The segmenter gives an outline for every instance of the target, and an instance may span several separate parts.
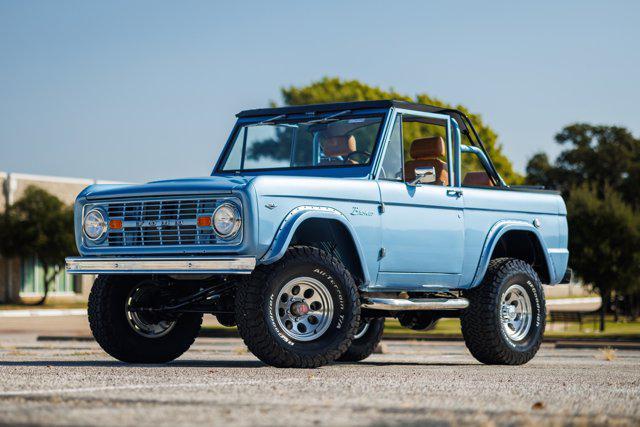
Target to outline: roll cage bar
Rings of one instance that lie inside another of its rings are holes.
[[[456,116],[460,119],[458,124],[462,123],[461,130],[462,133],[467,136],[472,145],[478,148],[482,151],[484,159],[480,156],[482,164],[487,168],[495,182],[499,184],[504,184],[504,182],[501,178],[491,158],[473,124],[469,118],[462,111],[455,109],[443,109],[438,112],[445,114]],[[472,152],[476,150],[468,150]]]

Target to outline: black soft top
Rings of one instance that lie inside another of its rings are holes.
[[[462,111],[424,104],[395,100],[375,100],[373,101],[365,101],[311,104],[281,107],[253,109],[242,111],[236,115],[238,118],[257,117],[259,116],[301,114],[313,112],[318,113],[347,110],[376,109],[385,109],[393,107],[426,112],[448,114],[455,118],[463,132],[468,131],[470,123]]]
[[[368,101],[346,102],[315,104],[301,105],[270,108],[265,108],[246,110],[240,112],[236,116],[240,118],[245,117],[252,117],[269,115],[294,114],[313,112],[319,113],[343,110],[372,109],[382,109],[394,107],[429,112],[436,112],[443,111],[443,108],[429,105],[393,100],[377,100],[375,101]]]

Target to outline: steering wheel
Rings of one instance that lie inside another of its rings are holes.
[[[346,162],[347,162],[352,159],[350,158],[355,155],[359,155],[366,156],[366,158],[364,162],[357,164],[362,164],[367,162],[371,157],[371,153],[361,150],[357,150],[352,152],[351,152],[346,156],[345,161]]]

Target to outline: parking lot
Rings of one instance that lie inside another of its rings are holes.
[[[9,424],[49,423],[63,425],[78,424],[139,425],[211,424],[268,425],[409,425],[524,424],[635,425],[640,424],[640,351],[620,350],[613,353],[589,349],[556,349],[550,344],[544,346],[533,362],[521,367],[481,366],[468,354],[462,342],[385,341],[382,352],[359,364],[336,364],[316,370],[275,369],[264,365],[248,353],[240,340],[233,338],[200,338],[188,353],[169,365],[133,366],[113,361],[90,340],[43,341],[27,331],[0,334],[0,423]]]

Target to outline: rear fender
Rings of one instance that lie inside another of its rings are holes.
[[[550,256],[548,248],[539,230],[530,223],[524,221],[514,220],[505,220],[498,222],[490,229],[486,239],[474,277],[470,287],[476,287],[481,283],[486,273],[490,261],[497,244],[505,233],[515,230],[525,231],[533,233],[536,237],[544,255],[548,271],[548,275],[551,283],[557,283],[558,279],[556,273],[554,264]]]

